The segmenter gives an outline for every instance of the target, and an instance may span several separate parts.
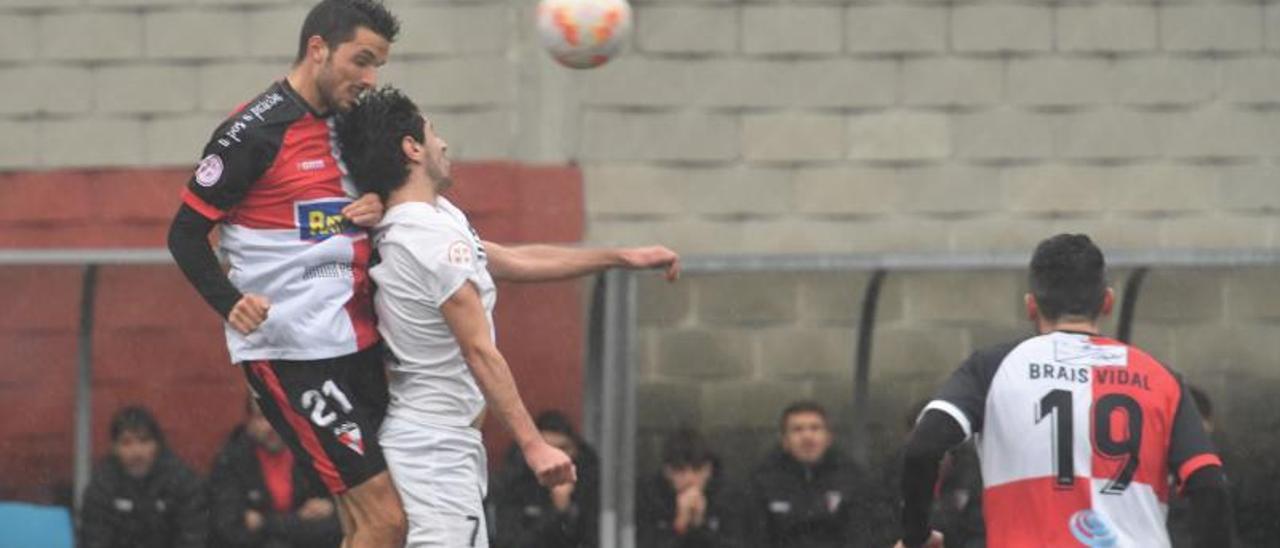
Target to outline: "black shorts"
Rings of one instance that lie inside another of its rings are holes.
[[[389,399],[387,381],[382,360],[382,348],[381,343],[358,353],[330,359],[302,361],[268,360],[241,362],[245,374],[265,417],[291,449],[299,463],[311,469],[332,494],[338,495],[387,469],[378,438],[378,432],[386,412]]]

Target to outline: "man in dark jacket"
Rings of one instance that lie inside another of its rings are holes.
[[[517,447],[513,447],[507,456],[501,476],[497,479],[490,502],[495,514],[496,533],[491,536],[494,548],[595,548],[599,543],[599,465],[597,455],[578,435],[566,417],[558,411],[547,411],[536,417],[536,426],[548,443],[570,456],[577,470],[577,482],[548,489],[540,486],[536,477],[526,464]]]
[[[166,448],[162,432],[155,418],[144,408],[130,405],[117,412],[110,423],[111,452],[98,466],[86,490],[81,511],[81,546],[87,548],[205,548],[208,530],[208,514],[202,482],[195,473]]]
[[[730,523],[719,461],[696,431],[687,428],[674,431],[666,439],[663,447],[662,470],[640,486],[637,501],[637,546],[648,548],[721,548],[735,545],[730,538]]]
[[[297,465],[284,443],[265,418],[253,398],[249,398],[247,406],[248,417],[244,425],[235,430],[216,458],[210,478],[211,517],[213,548],[322,548],[339,546],[342,539],[341,529],[332,500],[309,468]]]
[[[779,448],[771,453],[754,471],[749,481],[744,520],[744,539],[748,546],[755,548],[841,548],[870,544],[866,495],[870,492],[861,471],[853,461],[834,447],[825,409],[815,402],[802,401],[792,404],[785,409],[780,420],[781,440]]]

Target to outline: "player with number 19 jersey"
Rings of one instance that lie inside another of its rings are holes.
[[[1170,474],[1175,474],[1180,486],[1201,467],[1222,464],[1199,423],[1199,417],[1180,378],[1142,350],[1110,339],[1084,333],[1055,331],[1015,343],[996,346],[976,352],[954,373],[925,409],[949,414],[968,435],[976,436],[984,484],[983,500],[989,546],[995,548],[1037,546],[1170,546],[1165,524]]]

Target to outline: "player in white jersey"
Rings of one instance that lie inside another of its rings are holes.
[[[1180,377],[1138,348],[1099,335],[1098,318],[1110,312],[1114,297],[1106,285],[1104,256],[1087,236],[1063,234],[1041,241],[1032,258],[1026,307],[1040,335],[979,350],[957,369],[924,410],[904,450],[902,546],[941,546],[940,534],[930,532],[926,522],[942,455],[971,435],[977,437],[984,486],[983,504],[988,546],[993,548],[1044,546],[1153,547],[1170,546],[1165,525],[1170,475],[1192,502],[1192,529],[1199,547],[1231,546],[1229,510],[1220,460],[1204,432],[1200,418]]]
[[[367,94],[338,124],[338,133],[352,177],[360,188],[382,195],[387,209],[373,236],[382,261],[369,271],[378,288],[374,298],[380,332],[388,346],[391,402],[381,433],[383,450],[409,519],[408,547],[439,547],[488,546],[482,501],[487,486],[484,448],[478,427],[487,404],[492,405],[499,419],[511,430],[527,462],[545,487],[575,481],[575,470],[568,456],[542,439],[521,400],[504,356],[496,349],[492,313],[496,297],[494,280],[537,281],[571,278],[615,267],[665,269],[670,280],[678,274],[678,255],[663,247],[615,249],[583,249],[549,246],[508,247],[482,241],[463,213],[440,193],[451,184],[446,144],[410,99],[391,87]]]

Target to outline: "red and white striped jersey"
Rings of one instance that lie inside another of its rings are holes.
[[[1103,337],[1060,331],[978,351],[956,370],[927,408],[952,415],[968,435],[976,435],[984,484],[984,510],[990,547],[1067,546],[1157,547],[1169,545],[1165,522],[1171,472],[1181,483],[1202,466],[1222,464],[1202,428],[1201,418],[1179,377],[1140,349]]]
[[[265,295],[271,303],[268,319],[253,333],[243,336],[227,325],[225,331],[232,361],[269,360],[311,360],[331,358],[354,353],[378,342],[367,270],[372,247],[366,234],[339,213],[357,195],[338,154],[331,118],[319,116],[282,80],[241,108],[214,131],[201,162],[182,195],[184,203],[211,220],[221,222],[220,244],[230,263],[229,279],[241,292]]]

